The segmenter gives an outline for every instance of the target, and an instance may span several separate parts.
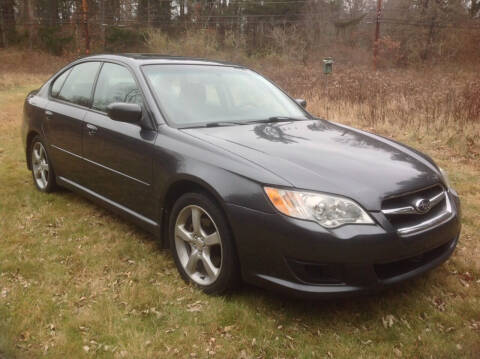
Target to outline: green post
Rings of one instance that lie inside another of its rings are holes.
[[[332,74],[333,70],[333,62],[334,64],[333,58],[329,57],[323,59],[323,71],[325,75]]]
[[[328,75],[331,75],[333,72],[333,64],[334,62],[332,57],[327,57],[323,59],[323,72],[325,75],[325,87],[326,97],[325,95],[326,101],[326,118],[328,118],[328,95],[327,97],[328,91]]]

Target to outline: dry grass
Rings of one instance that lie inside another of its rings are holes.
[[[0,49],[0,74],[12,73],[20,72],[38,75],[39,74],[44,74],[50,76],[54,71],[59,69],[73,59],[76,56],[72,55],[61,57],[54,56],[43,52],[33,51],[27,51],[19,49]]]
[[[401,134],[407,131],[422,137],[428,137],[434,140],[440,140],[462,154],[467,154],[473,158],[480,159],[480,79],[476,74],[475,69],[452,74],[441,68],[421,71],[409,70],[389,70],[376,73],[364,67],[351,67],[341,63],[327,80],[319,67],[285,68],[286,67],[265,68],[266,73],[295,96],[306,97],[309,101],[309,110],[318,115],[332,120],[382,131],[388,135]]]
[[[51,55],[41,52],[29,52],[21,50],[7,49],[0,49],[0,90],[6,90],[10,88],[15,88],[34,83],[41,84],[56,71],[73,59],[73,55],[62,58]]]
[[[447,263],[426,275],[374,296],[332,301],[298,301],[246,286],[230,297],[208,297],[185,285],[178,276],[168,253],[159,250],[150,236],[67,190],[46,196],[35,190],[25,165],[23,149],[18,136],[23,98],[28,91],[39,85],[38,81],[13,84],[0,93],[0,358],[69,358],[78,357],[133,358],[368,358],[402,357],[411,358],[476,358],[480,352],[480,247],[478,234],[480,230],[480,182],[478,157],[457,144],[464,137],[448,142],[446,132],[454,134],[458,129],[451,120],[441,132],[418,130],[423,115],[410,109],[416,120],[409,122],[367,121],[358,114],[368,113],[370,101],[354,104],[350,99],[332,98],[326,103],[321,91],[314,92],[322,83],[307,88],[309,80],[315,81],[315,71],[271,67],[257,62],[257,68],[267,70],[272,78],[284,84],[294,96],[309,98],[314,113],[325,114],[327,103],[329,117],[392,136],[430,154],[443,167],[449,171],[463,202],[463,231],[457,250]],[[385,111],[395,108],[393,99]],[[458,79],[459,89],[466,80]],[[475,130],[477,123],[467,124]]]

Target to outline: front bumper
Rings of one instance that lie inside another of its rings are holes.
[[[459,201],[457,196],[449,192],[454,207],[452,217],[447,222],[422,233],[404,238],[398,236],[381,213],[371,213],[376,220],[377,225],[347,225],[331,230],[326,229],[313,222],[294,219],[278,214],[269,214],[228,203],[227,211],[234,234],[244,280],[255,285],[281,290],[299,296],[334,296],[374,291],[416,276],[439,265],[448,259],[453,252],[458,240],[461,226],[459,216]]]

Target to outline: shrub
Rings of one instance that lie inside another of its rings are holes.
[[[108,27],[105,36],[105,50],[112,52],[130,51],[133,49],[136,51],[142,50],[145,46],[145,36],[144,32],[137,29],[130,29],[118,27]]]
[[[42,27],[38,30],[38,36],[41,44],[44,49],[48,52],[55,55],[59,56],[63,54],[67,45],[72,41],[73,37],[64,35],[62,31],[60,26],[48,26]]]

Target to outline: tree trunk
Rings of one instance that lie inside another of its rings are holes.
[[[475,18],[480,12],[480,0],[471,0],[470,3],[469,13],[471,18]]]
[[[58,0],[48,0],[47,4],[48,8],[48,18],[47,22],[49,26],[54,26],[58,24],[58,14],[59,16]]]
[[[107,44],[106,43],[106,31],[105,12],[105,2],[104,0],[100,0],[100,23],[101,41],[103,45],[104,51],[105,49]]]
[[[138,22],[142,25],[146,24],[147,26],[151,25],[149,23],[150,0],[139,0],[138,5],[137,18]]]
[[[184,18],[185,14],[185,0],[180,0],[180,17],[183,18]]]
[[[155,2],[156,11],[155,18],[155,23],[154,25],[161,28],[166,31],[170,29],[169,28],[171,17],[172,2],[168,0],[163,0],[161,1]]]
[[[88,12],[88,5],[87,0],[82,0],[83,23],[85,40],[85,54],[89,55],[90,51],[90,40],[88,24],[88,17],[89,19]]]
[[[2,42],[4,47],[8,47],[12,43],[15,41],[16,36],[15,21],[14,0],[1,0],[0,5],[1,28]]]
[[[34,41],[35,30],[34,9],[34,5],[33,0],[24,0],[24,23],[25,25],[28,30],[28,43],[29,49],[32,49]]]
[[[257,47],[257,26],[255,22],[255,21],[250,18],[247,25],[247,55],[250,56],[256,51]]]
[[[4,30],[3,21],[3,12],[1,8],[0,9],[0,48],[2,48],[6,47],[6,35]]]
[[[436,15],[434,15],[431,20],[428,36],[424,51],[422,55],[422,60],[424,61],[428,59],[430,55],[431,49],[433,45],[434,38],[435,32],[435,25]]]
[[[225,43],[226,28],[225,27],[225,18],[219,17],[220,16],[224,16],[225,12],[225,3],[221,2],[218,6],[218,9],[216,13],[217,17],[215,18],[216,26],[216,31],[217,43],[219,48],[223,48]]]
[[[224,19],[218,18],[217,21],[216,36],[217,34],[217,41],[219,48],[223,48],[225,44],[225,36],[226,34],[225,23]]]

